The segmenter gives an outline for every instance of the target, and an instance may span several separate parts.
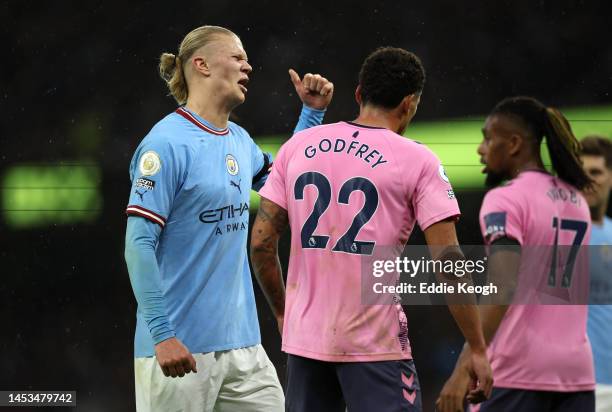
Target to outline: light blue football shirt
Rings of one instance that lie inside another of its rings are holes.
[[[261,342],[250,271],[247,260],[247,233],[249,221],[249,197],[254,178],[260,180],[266,175],[270,158],[261,151],[243,128],[231,122],[225,130],[216,129],[199,116],[182,107],[156,124],[137,148],[130,166],[132,185],[127,214],[146,218],[163,228],[156,250],[156,256],[160,271],[162,292],[170,324],[176,335],[193,353],[208,352],[250,346]],[[138,308],[135,341],[135,357],[154,356],[154,343],[140,307]]]
[[[593,224],[590,243],[590,266],[591,288],[590,300],[592,304],[589,308],[588,327],[588,334],[592,345],[595,367],[596,383],[612,385],[612,219],[605,216],[603,226]]]
[[[260,334],[246,248],[249,218],[249,201],[251,188],[258,190],[268,177],[272,156],[262,152],[243,128],[231,122],[226,129],[217,129],[196,114],[181,107],[157,123],[137,148],[130,164],[131,192],[126,213],[130,216],[141,216],[163,229],[152,230],[152,224],[142,225],[143,221],[128,221],[126,256],[133,288],[139,303],[135,339],[135,357],[153,356],[155,344],[175,335],[193,354],[246,347],[260,343]],[[325,110],[311,109],[304,105],[295,132],[321,123]],[[152,244],[158,235],[157,244]]]

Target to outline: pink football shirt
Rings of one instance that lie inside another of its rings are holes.
[[[363,305],[361,301],[361,272],[362,257],[374,253],[378,247],[405,245],[416,222],[424,230],[434,223],[460,214],[452,188],[437,157],[427,147],[382,128],[367,127],[347,122],[340,122],[308,129],[295,135],[281,148],[265,185],[260,194],[288,211],[291,234],[291,249],[287,280],[287,288],[282,349],[288,353],[325,361],[369,361],[411,359],[411,353],[407,335],[406,317],[400,305]]]
[[[558,248],[556,270],[551,273],[554,245],[588,245],[590,234],[590,215],[587,203],[576,189],[559,179],[541,171],[525,171],[507,185],[490,191],[485,197],[480,213],[480,224],[485,242],[489,244],[502,237],[515,238],[522,246],[522,256],[515,301],[522,303],[510,306],[489,348],[489,354],[496,387],[550,391],[582,391],[595,389],[592,354],[586,331],[588,305],[558,305],[537,303],[557,303],[558,297],[586,303],[583,286],[588,284],[584,264],[589,256],[581,251],[575,261],[572,277],[563,276],[568,256],[569,246]]]

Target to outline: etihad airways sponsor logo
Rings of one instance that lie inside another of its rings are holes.
[[[233,219],[237,217],[241,217],[245,214],[248,214],[249,206],[247,202],[243,202],[238,205],[229,205],[214,209],[205,210],[199,214],[199,220],[203,223],[218,223],[223,221],[227,219]]]

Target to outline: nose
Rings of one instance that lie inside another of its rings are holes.
[[[481,156],[484,156],[485,152],[484,145],[484,139],[479,145],[477,149],[477,153]]]
[[[242,68],[242,71],[246,73],[246,74],[250,74],[252,71],[252,66],[247,62],[245,62]]]

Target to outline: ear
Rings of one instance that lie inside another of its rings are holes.
[[[413,115],[416,111],[418,104],[420,100],[420,96],[416,94],[410,94],[412,95],[405,96],[402,100],[400,104],[400,109],[402,114],[407,113]]]
[[[517,134],[513,134],[509,137],[508,142],[508,154],[512,156],[516,155],[518,153],[522,150],[524,145],[526,144],[524,138],[521,136]]]
[[[400,105],[401,113],[403,114],[408,113],[410,112],[413,99],[413,95],[408,95],[403,98]]]
[[[358,105],[361,106],[362,102],[361,90],[361,86],[359,85],[358,85],[355,91],[355,99]]]
[[[207,61],[205,60],[203,56],[195,56],[191,59],[193,66],[194,70],[198,73],[200,73],[205,76],[210,76],[211,72]]]
[[[612,169],[611,169],[606,166],[605,165],[605,169],[608,176],[608,186],[611,191],[612,189]]]

